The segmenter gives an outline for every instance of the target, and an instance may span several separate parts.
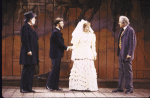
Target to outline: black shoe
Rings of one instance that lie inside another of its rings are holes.
[[[20,92],[23,93],[27,93],[29,91],[21,89]]]
[[[92,92],[89,90],[83,90],[86,92]]]
[[[62,91],[64,89],[57,88],[59,89],[54,89],[57,91]]]
[[[124,92],[124,90],[116,89],[116,90],[111,91],[113,92]]]
[[[76,91],[78,90],[72,89],[69,91]]]
[[[129,93],[133,93],[133,90],[128,90],[124,93],[128,94]]]
[[[46,85],[46,89],[48,89],[50,91],[54,91],[54,89],[52,89],[47,86]]]
[[[26,90],[29,92],[33,92],[34,93],[36,91],[32,90]]]

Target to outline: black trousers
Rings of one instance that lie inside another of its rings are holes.
[[[27,90],[32,90],[32,86],[34,75],[34,73],[35,65],[33,64],[29,65],[23,65],[23,67],[21,76],[20,89]]]
[[[132,64],[132,60],[125,60],[121,59],[121,55],[119,55],[119,70],[118,85],[118,89],[124,90],[122,89],[124,89],[124,85],[126,89],[129,90],[133,90],[133,79]]]
[[[60,70],[61,58],[51,58],[52,64],[52,69],[50,73],[49,74],[48,79],[46,84],[46,88],[48,85],[49,88],[54,89],[58,89],[59,87],[59,80]]]

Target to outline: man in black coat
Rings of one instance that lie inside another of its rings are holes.
[[[136,45],[136,37],[134,29],[130,26],[128,25],[130,24],[129,19],[125,16],[120,16],[119,19],[119,24],[121,28],[122,28],[120,34],[119,32],[118,41],[118,51],[117,55],[119,56],[119,72],[118,87],[117,89],[112,91],[113,92],[123,92],[124,90],[124,83],[125,81],[125,86],[126,90],[125,93],[133,93],[133,78],[132,65],[132,61],[134,58],[134,52]]]
[[[52,66],[53,66],[51,71],[48,77],[48,79],[46,85],[46,89],[51,90],[49,91],[58,90],[63,90],[59,88],[59,79],[60,69],[61,59],[63,56],[64,50],[72,49],[64,45],[64,40],[62,34],[60,30],[63,29],[64,23],[63,24],[63,19],[61,18],[56,18],[55,23],[54,21],[54,25],[56,26],[52,32],[50,39],[50,52],[49,56],[50,56],[52,62]]]
[[[36,92],[32,90],[32,86],[34,74],[35,64],[38,64],[38,36],[36,32],[33,27],[33,26],[35,23],[35,17],[37,16],[33,15],[32,11],[31,11],[24,13],[26,20],[25,18],[25,22],[21,29],[21,43],[22,43],[20,55],[20,64],[23,65],[22,74],[21,74],[20,91],[21,93],[34,92]]]

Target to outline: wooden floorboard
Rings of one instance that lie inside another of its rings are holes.
[[[5,97],[9,98],[14,97],[12,98],[21,97],[25,98],[28,97],[36,97],[40,98],[47,97],[65,97],[63,98],[68,97],[148,97],[146,98],[150,97],[150,89],[134,89],[134,92],[131,94],[125,94],[124,92],[116,93],[112,93],[113,88],[99,88],[99,90],[97,91],[91,92],[75,91],[69,91],[69,89],[65,87],[66,88],[61,88],[64,90],[62,91],[50,91],[46,89],[44,88],[46,87],[33,87],[33,90],[37,91],[34,93],[20,93],[20,89],[19,87],[9,86],[2,86],[2,96]]]
[[[93,94],[97,97],[106,97],[103,93],[99,92],[93,92]]]
[[[83,92],[73,91],[76,97],[86,97]]]
[[[83,94],[87,97],[96,97],[96,95],[92,92],[83,92]]]

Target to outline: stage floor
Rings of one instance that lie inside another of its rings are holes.
[[[125,94],[124,92],[120,93],[112,93],[112,90],[114,90],[114,88],[99,88],[99,90],[95,92],[87,92],[73,91],[69,91],[69,89],[64,87],[63,88],[62,87],[63,91],[50,91],[46,89],[44,88],[46,87],[33,87],[33,90],[37,91],[34,93],[20,93],[20,89],[19,87],[11,86],[2,86],[2,96],[5,97],[150,97],[150,89],[134,89],[133,93],[131,94]]]

